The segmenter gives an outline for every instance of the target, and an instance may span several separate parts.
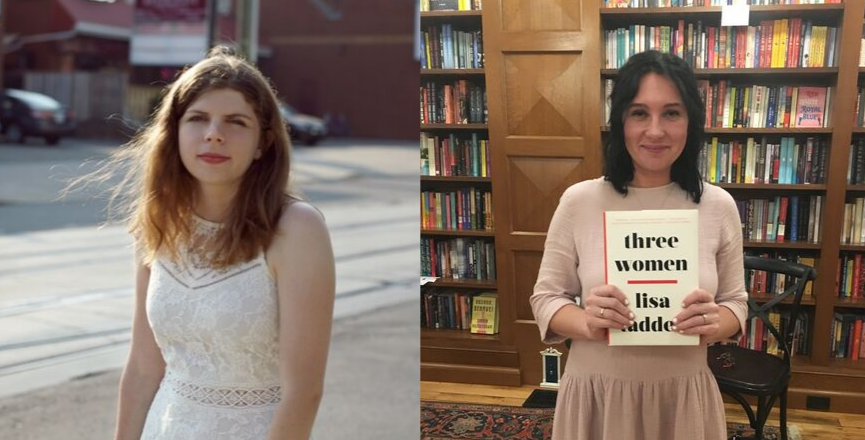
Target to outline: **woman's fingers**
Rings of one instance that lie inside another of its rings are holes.
[[[587,322],[590,327],[601,328],[623,328],[629,326],[631,321],[629,317],[622,315],[619,311],[612,307],[606,307],[594,305],[586,308],[587,318]]]
[[[704,314],[699,314],[677,323],[674,327],[675,330],[685,334],[712,334],[719,328],[720,316],[718,313],[708,313]]]

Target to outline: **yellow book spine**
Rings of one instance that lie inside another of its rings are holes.
[[[789,39],[788,35],[789,31],[789,19],[781,19],[781,33],[779,53],[779,67],[783,68],[787,66],[787,52]]]
[[[481,177],[488,177],[486,164],[487,162],[486,158],[487,140],[480,140],[480,150],[481,160],[480,158],[481,166]]]
[[[780,20],[773,20],[772,44],[771,59],[771,67],[773,68],[777,67],[778,49],[779,49],[780,41],[779,30],[780,32]]]
[[[709,174],[710,182],[715,183],[717,182],[716,172],[717,164],[717,144],[718,138],[713,136],[711,146],[709,162],[710,162],[709,169],[710,167]]]

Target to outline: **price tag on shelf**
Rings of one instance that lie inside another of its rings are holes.
[[[748,26],[749,22],[750,6],[746,4],[739,4],[735,5],[722,5],[722,17],[721,26]]]

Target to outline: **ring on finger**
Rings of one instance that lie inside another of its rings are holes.
[[[605,312],[606,308],[600,308],[599,314],[598,315],[599,317],[603,317]]]
[[[704,325],[707,324],[707,316],[704,312],[704,314],[702,314],[703,322]]]

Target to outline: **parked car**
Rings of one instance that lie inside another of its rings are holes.
[[[28,136],[42,137],[51,145],[57,144],[62,137],[71,135],[76,127],[71,111],[65,108],[56,100],[46,95],[34,92],[14,89],[4,89],[0,95],[0,130],[7,140],[24,143]]]
[[[285,102],[280,101],[279,105],[282,116],[289,128],[290,135],[292,139],[310,146],[313,146],[328,135],[327,127],[324,121],[320,118],[300,113]]]

